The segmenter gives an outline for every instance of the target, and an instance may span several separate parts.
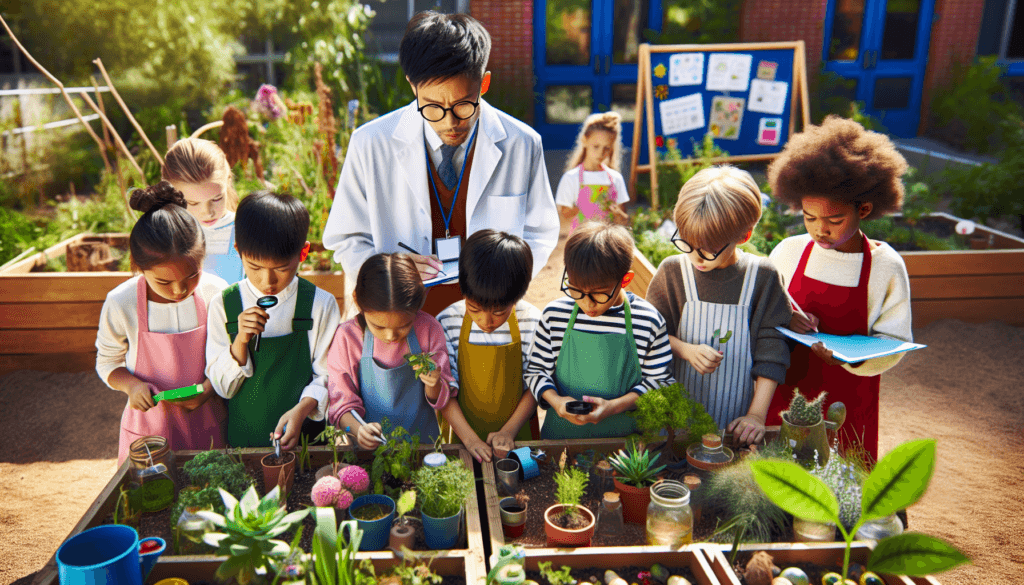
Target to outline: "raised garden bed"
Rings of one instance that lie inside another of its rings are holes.
[[[484,544],[476,495],[465,499],[465,548],[449,550],[423,552],[430,555],[436,554],[432,566],[439,574],[464,577],[466,583],[476,583],[485,576]],[[223,558],[210,555],[174,555],[173,538],[170,538],[169,511],[158,512],[144,515],[140,524],[140,536],[162,536],[168,542],[168,551],[159,559],[150,581],[157,575],[172,576],[185,576],[172,571],[179,567],[183,574],[193,570],[199,579],[210,579],[201,575],[212,575]],[[74,535],[86,529],[109,522],[122,486],[129,481],[127,461],[119,469],[68,536]],[[309,490],[313,483],[313,475],[319,467],[332,463],[332,453],[328,447],[310,447],[311,468],[304,473],[297,473],[288,506],[290,512],[312,504],[309,498]],[[248,448],[239,450],[241,459],[256,480],[257,488],[263,485],[258,460],[269,452],[265,449]],[[357,559],[370,558],[379,571],[399,563],[400,559],[390,551],[357,553]],[[52,556],[34,580],[34,585],[55,584],[57,580],[55,560]],[[444,445],[443,450],[448,456],[458,456],[468,468],[472,469],[473,461],[469,453],[457,445]],[[175,453],[178,467],[202,451],[180,451]],[[303,527],[304,542],[311,538],[315,520],[308,516]],[[358,463],[367,463],[372,460],[373,451],[356,450]],[[432,451],[432,446],[419,446],[420,457]],[[347,513],[338,512],[338,520],[347,519]],[[153,534],[147,530],[164,531]],[[338,450],[351,450],[350,446]]]
[[[127,246],[127,234],[80,234],[6,268],[0,274],[0,375],[19,369],[72,372],[89,370],[95,367],[95,342],[101,308],[108,292],[131,277],[130,272],[44,272],[48,262],[65,258],[68,248],[92,241],[104,242],[116,248]],[[336,296],[340,307],[344,308],[344,274],[340,272],[300,272],[301,276]]]
[[[730,583],[722,580],[712,571],[709,559],[720,558],[718,562],[723,565],[726,561],[717,548],[704,548],[700,545],[690,545],[678,550],[667,550],[663,547],[602,547],[571,549],[542,549],[525,551],[524,565],[529,575],[533,574],[535,579],[539,563],[550,562],[554,571],[565,565],[572,568],[571,575],[581,583],[586,583],[593,574],[602,584],[604,571],[609,568],[631,583],[637,582],[636,573],[628,570],[647,569],[655,563],[663,565],[674,574],[683,574],[696,585],[716,585]],[[539,583],[546,582],[538,578]]]

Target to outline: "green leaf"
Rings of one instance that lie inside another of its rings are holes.
[[[919,533],[905,533],[879,541],[869,558],[867,565],[868,570],[895,575],[922,576],[948,570],[958,565],[971,562],[968,556],[950,544],[940,539]]]
[[[880,460],[865,481],[862,490],[862,518],[869,519],[886,517],[917,502],[927,489],[934,470],[936,443],[933,439],[911,441],[901,444]]]
[[[260,502],[258,498],[254,487],[250,487],[243,495],[240,501],[239,499],[238,508],[242,516],[249,516],[257,512]]]
[[[823,482],[795,463],[784,461],[761,460],[750,464],[755,480],[770,500],[795,517],[816,522],[838,524],[839,504],[831,489]]]
[[[325,546],[324,540],[320,537],[319,533],[314,533],[312,545],[314,560],[314,568],[317,578],[321,585],[337,585],[337,572],[336,563],[332,562],[334,554],[333,547]]]

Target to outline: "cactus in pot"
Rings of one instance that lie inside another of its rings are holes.
[[[794,389],[794,395],[790,403],[789,409],[781,413],[787,417],[790,424],[805,426],[812,426],[819,423],[823,420],[823,410],[824,400],[828,392],[821,392],[816,398],[809,402],[799,391],[799,389]]]
[[[826,392],[822,392],[810,402],[798,390],[794,388],[794,393],[789,409],[781,413],[782,423],[780,438],[785,446],[790,447],[797,462],[808,468],[816,464],[823,465],[827,464],[830,455],[823,409]]]

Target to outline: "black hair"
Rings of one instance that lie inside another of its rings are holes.
[[[403,71],[413,86],[418,86],[425,82],[444,81],[453,77],[463,75],[474,81],[481,81],[485,73],[491,47],[490,35],[477,20],[465,14],[444,14],[432,11],[426,11],[415,14],[408,24],[400,44],[399,61]]]
[[[308,211],[301,201],[289,195],[278,194],[267,190],[260,190],[251,193],[242,199],[237,208],[235,219],[235,239],[238,253],[262,260],[290,261],[299,255],[307,239],[310,219]]]
[[[415,315],[424,305],[427,293],[421,277],[411,256],[404,254],[376,254],[365,261],[359,269],[354,288],[354,298],[360,312],[357,317],[361,327],[365,330],[366,324],[363,312],[401,312]]]
[[[526,293],[532,279],[533,257],[530,248],[522,238],[503,232],[487,229],[475,232],[466,241],[459,256],[459,288],[463,296],[489,310],[503,309],[518,302]]]
[[[129,241],[131,263],[134,271],[148,270],[169,260],[185,258],[194,269],[201,268],[205,255],[205,236],[199,223],[186,209],[184,195],[165,180],[156,185],[131,191],[129,206],[143,213],[131,230]]]

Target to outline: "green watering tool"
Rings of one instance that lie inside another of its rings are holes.
[[[172,401],[186,400],[197,396],[203,393],[203,384],[198,384],[171,390],[158,393],[153,396],[154,404],[162,400],[168,401]]]

